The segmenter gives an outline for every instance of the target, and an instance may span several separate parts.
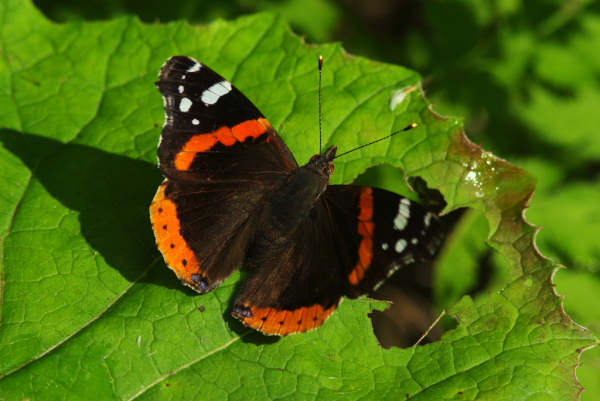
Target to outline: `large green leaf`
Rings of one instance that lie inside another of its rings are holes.
[[[581,350],[598,342],[594,336],[564,315],[550,279],[557,265],[539,255],[532,243],[536,228],[525,223],[521,214],[534,188],[530,175],[471,144],[463,134],[461,120],[436,116],[418,89],[419,75],[406,69],[347,56],[338,44],[310,48],[291,34],[284,20],[267,14],[193,27],[180,23],[148,26],[131,17],[100,23],[51,24],[25,0],[8,0],[0,4],[2,59],[0,63],[0,166],[2,297],[0,336],[0,395],[6,399],[92,399],[251,399],[256,398],[359,399],[504,399],[553,400],[574,399],[581,389],[573,374]],[[365,299],[346,301],[318,331],[282,338],[267,338],[246,328],[229,315],[230,302],[240,282],[237,272],[216,291],[201,297],[180,285],[155,248],[147,208],[161,178],[156,166],[155,149],[163,119],[162,101],[153,84],[162,62],[176,53],[197,57],[230,80],[252,99],[278,130],[301,164],[318,150],[316,59],[322,53],[326,61],[323,82],[324,139],[344,151],[417,121],[419,128],[340,158],[332,181],[345,184],[371,165],[384,162],[420,177],[444,195],[449,210],[466,205],[482,211],[490,226],[489,242],[509,263],[510,284],[477,308],[465,297],[450,311],[460,324],[440,341],[420,348],[383,350],[377,344],[366,314],[386,304]]]
[[[600,309],[597,307],[600,302],[600,281],[597,275],[590,274],[584,270],[566,269],[562,269],[557,272],[556,277],[557,286],[556,290],[558,294],[566,294],[564,308],[570,315],[574,319],[579,323],[584,325],[596,333],[600,332]],[[586,391],[581,398],[584,399],[595,400],[594,395],[600,394],[600,383],[597,372],[592,369],[585,369],[577,368],[577,375],[585,387]],[[600,367],[600,347],[596,347],[591,350],[587,351],[581,355],[580,362],[582,366]]]

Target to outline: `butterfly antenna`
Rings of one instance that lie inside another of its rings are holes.
[[[413,123],[401,130],[395,132],[387,136],[377,140],[358,147],[349,151],[339,154],[334,158],[338,158],[349,153],[373,144],[379,142],[399,133],[407,131],[416,127],[418,125],[415,123]]]
[[[321,152],[322,147],[321,140],[321,89],[321,75],[322,75],[321,71],[322,71],[323,58],[320,54],[319,58],[319,62],[318,66],[319,72],[319,84],[318,88],[319,96],[319,142],[320,140],[319,149],[319,155]]]

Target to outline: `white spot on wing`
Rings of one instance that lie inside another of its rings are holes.
[[[188,112],[192,105],[192,101],[189,99],[184,97],[184,98],[181,99],[180,105],[179,107],[182,112]]]
[[[385,281],[386,280],[383,280],[379,282],[374,286],[373,291],[374,289],[374,291],[378,289]]]
[[[403,258],[403,263],[407,264],[412,263],[416,260],[413,258],[412,254],[408,253]]]
[[[425,215],[424,222],[425,227],[429,227],[431,218],[432,217],[430,213],[428,213]]]
[[[411,241],[413,245],[416,245],[418,243],[418,239],[417,238],[413,238]]]
[[[408,220],[400,213],[399,212],[394,221],[394,225],[395,229],[400,231],[404,229],[406,227]]]
[[[201,99],[205,105],[213,105],[218,101],[220,97],[230,92],[232,88],[231,84],[226,80],[220,82],[213,85],[202,93]]]
[[[389,249],[388,248],[388,244],[387,243],[383,243],[382,245],[382,249],[385,250]]]
[[[178,87],[179,93],[183,93],[184,91],[184,86],[181,85]]]
[[[197,119],[193,119],[192,122],[193,125],[199,125],[200,121]]]
[[[202,65],[198,62],[194,60],[194,65],[187,70],[187,72],[193,73],[194,72],[198,72],[200,69]]]
[[[394,221],[394,226],[396,230],[402,231],[406,226],[408,222],[408,218],[410,217],[410,211],[409,207],[410,201],[404,198],[400,201],[399,206],[398,213]]]
[[[186,75],[182,75],[181,79],[184,80],[186,79]]]
[[[163,96],[163,100],[164,108],[165,119],[163,125],[163,129],[170,121],[167,112],[168,101],[167,97]],[[161,137],[159,140],[159,142],[158,146],[160,146],[160,142],[162,139],[162,134]]]
[[[401,202],[399,209],[399,213],[403,216],[408,219],[410,216],[410,210],[408,206],[406,204],[402,203]]]
[[[395,246],[395,248],[396,252],[400,253],[403,252],[407,245],[407,242],[403,239],[399,239],[401,240],[398,240]]]

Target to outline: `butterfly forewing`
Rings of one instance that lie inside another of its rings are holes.
[[[156,84],[163,96],[165,107],[165,119],[158,151],[159,165],[166,179],[161,186],[151,206],[151,218],[158,245],[168,266],[175,271],[183,283],[203,293],[212,290],[242,264],[248,244],[260,225],[260,209],[265,197],[285,180],[289,172],[297,167],[297,163],[279,136],[260,112],[244,95],[221,76],[192,58],[175,55],[163,65]]]
[[[165,105],[165,119],[158,151],[161,170],[166,177],[186,181],[257,180],[269,183],[273,174],[282,174],[298,167],[295,159],[277,133],[256,107],[236,88],[215,72],[197,61],[185,56],[174,56],[164,64],[159,75],[160,81],[156,83],[163,97]]]

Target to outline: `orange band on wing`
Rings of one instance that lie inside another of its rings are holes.
[[[371,188],[364,188],[364,190],[360,193],[359,202],[360,213],[358,219],[358,232],[362,238],[358,251],[358,261],[349,276],[349,280],[352,285],[358,285],[360,281],[364,278],[365,272],[370,266],[373,256],[373,246],[372,239],[374,224],[372,221],[373,215],[373,198]]]
[[[180,222],[177,215],[176,204],[170,200],[164,197],[164,192],[169,180],[165,180],[159,187],[158,191],[150,207],[151,220],[157,243],[159,249],[163,255],[166,263],[177,275],[182,282],[187,283],[192,283],[191,274],[198,273],[199,267],[198,262],[194,254],[180,233]],[[194,288],[194,285],[187,284]]]
[[[227,127],[222,127],[217,130],[210,133],[199,134],[192,137],[183,147],[175,157],[174,164],[176,169],[182,171],[187,171],[191,165],[194,159],[196,154],[209,150],[218,143],[227,146],[231,146],[237,142],[243,142],[249,137],[256,138],[273,128],[265,118],[260,118],[255,120],[249,120],[239,124],[231,128]],[[266,141],[270,142],[270,137],[267,137]]]
[[[305,332],[320,327],[323,323],[336,309],[337,305],[325,309],[319,304],[294,310],[277,310],[273,308],[259,308],[245,304],[240,306],[234,307],[233,315],[247,326],[260,331],[267,335],[275,335],[284,336],[292,334]],[[235,312],[239,308],[243,309],[243,312]]]

